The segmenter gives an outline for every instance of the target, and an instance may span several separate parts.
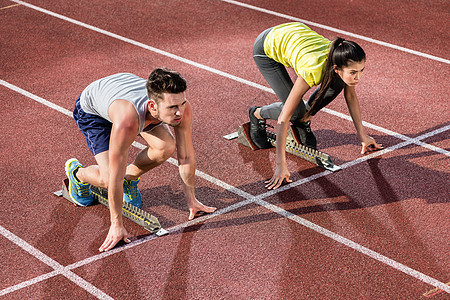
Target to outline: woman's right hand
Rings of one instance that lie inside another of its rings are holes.
[[[283,164],[277,164],[277,166],[274,174],[271,179],[266,181],[266,185],[265,187],[270,190],[271,189],[277,189],[282,184],[285,179],[287,183],[293,182],[290,178],[290,173],[288,169],[286,164],[285,163]]]
[[[275,172],[271,179],[266,181],[266,189],[276,189],[282,184],[285,179],[287,183],[293,182],[290,179],[290,174],[286,162],[286,154],[285,150],[287,133],[289,125],[289,121],[300,104],[302,100],[303,95],[308,91],[310,87],[302,77],[298,76],[284,104],[281,112],[278,118],[277,125],[277,140],[276,138],[277,166]]]

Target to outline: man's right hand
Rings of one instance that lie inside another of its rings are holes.
[[[128,233],[125,228],[121,225],[112,223],[110,227],[108,234],[105,240],[99,249],[100,253],[101,252],[107,251],[113,248],[118,242],[122,240],[127,243],[131,242],[128,237]]]

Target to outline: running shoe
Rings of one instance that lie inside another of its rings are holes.
[[[313,149],[317,149],[317,141],[310,127],[310,121],[306,122],[293,121],[294,128],[297,132],[301,142],[301,144],[305,146]]]
[[[136,207],[140,208],[142,203],[142,197],[140,192],[138,188],[137,189],[137,184],[138,184],[140,180],[139,178],[136,180],[126,181],[128,180],[124,179],[123,189],[124,193],[124,201],[135,206]]]
[[[73,158],[66,161],[65,166],[66,174],[69,180],[69,195],[73,202],[81,206],[88,206],[92,204],[94,199],[91,191],[90,184],[84,184],[80,182],[76,177],[76,173],[79,169],[83,167],[77,159]]]
[[[252,141],[258,148],[263,149],[270,148],[272,147],[271,143],[267,140],[266,123],[266,119],[259,119],[254,116],[254,113],[258,107],[259,106],[252,106],[249,110],[249,119],[250,117],[249,131],[250,137]]]

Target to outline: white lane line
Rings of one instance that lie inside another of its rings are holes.
[[[47,10],[19,0],[12,0],[12,1],[23,5],[30,8],[52,16],[74,24],[105,35],[142,48],[179,61],[193,66],[218,75],[267,92],[274,94],[274,91],[270,88],[247,80],[210,67],[182,57],[150,46],[116,34],[76,20]],[[362,123],[367,127],[405,140],[410,140],[411,138],[380,127],[367,122]],[[323,111],[342,118],[351,120],[349,116],[339,112],[326,108],[321,110]],[[447,151],[434,146],[421,143],[419,143],[420,146],[427,145],[428,149],[449,155]]]
[[[31,285],[35,284],[53,277],[63,273],[63,272],[67,273],[72,270],[105,258],[107,257],[145,243],[157,238],[157,235],[149,235],[118,248],[114,248],[106,252],[103,252],[74,263],[65,267],[61,266],[61,268],[20,283],[10,287],[0,290],[0,296],[2,296],[24,288]],[[175,226],[166,229],[170,233],[168,234],[177,232],[187,227],[195,225],[206,221],[207,220],[234,210],[254,202],[254,197],[250,195],[249,199],[238,202],[228,206],[215,212]],[[29,253],[34,256],[33,253]],[[109,299],[106,296],[105,299]],[[2,234],[1,230],[0,234]]]
[[[22,289],[40,282],[51,278],[56,276],[60,274],[61,273],[57,271],[53,271],[36,277],[31,279],[9,287],[2,290],[0,290],[0,296],[3,296],[18,290]]]
[[[335,241],[359,252],[378,261],[415,278],[421,281],[441,289],[450,294],[450,286],[433,278],[385,256],[367,248],[348,239],[324,228],[301,217],[287,211],[275,205],[269,203],[263,200],[257,200],[256,203],[280,215],[293,221]]]
[[[73,112],[70,111],[62,107],[42,98],[31,93],[21,88],[11,84],[5,81],[0,79],[0,84],[16,92],[36,101],[64,114],[72,118]]]
[[[252,196],[252,197],[230,205],[224,208],[220,209],[213,213],[202,216],[194,219],[194,220],[185,222],[165,229],[171,234],[180,231],[188,227],[193,226],[197,224],[202,223],[217,216],[230,212],[247,205],[255,202],[256,197]],[[118,248],[114,248],[106,252],[103,252],[72,264],[65,267],[69,269],[74,269],[104,258],[105,257],[115,254],[142,244],[157,238],[157,235],[150,235],[138,240],[137,240]]]
[[[450,60],[428,54],[396,45],[378,40],[357,34],[342,30],[322,24],[291,16],[286,14],[280,13],[259,7],[232,0],[221,0],[221,1],[253,10],[261,12],[283,18],[288,20],[300,22],[309,25],[324,29],[330,31],[349,36],[376,44],[408,53],[433,60],[444,63],[450,64]]]
[[[299,185],[312,181],[331,173],[330,171],[325,171],[281,187],[276,190],[272,190],[258,196],[254,196],[205,173],[200,171],[196,171],[196,175],[219,186],[244,198],[245,200],[235,203],[212,214],[200,217],[194,220],[177,225],[168,229],[172,233],[214,217],[223,214],[252,203],[258,204],[299,224],[307,227],[334,240],[392,267],[402,272],[418,279],[424,282],[450,293],[450,286],[431,277],[404,265],[354,242],[343,237],[328,230],[305,219],[291,213],[277,206],[264,201],[263,199]],[[149,236],[148,238],[142,239],[119,248],[87,258],[64,268],[60,272],[72,276],[68,278],[83,287],[81,284],[91,284],[78,277],[74,278],[70,270],[101,259],[108,256],[136,246],[155,238],[154,236]],[[393,146],[360,158],[342,165],[342,169],[352,166],[372,158],[405,146],[413,142],[409,140]],[[46,274],[22,283],[4,290],[0,292],[6,291],[15,290],[46,279]],[[41,103],[66,114],[70,116],[65,109],[32,94],[27,92],[27,95],[32,95],[32,99],[36,99]],[[144,149],[145,145],[135,142],[132,145],[140,149]],[[417,138],[418,140],[423,138],[432,136],[432,133],[427,133]],[[175,159],[171,158],[167,161],[174,165],[179,165]],[[432,131],[436,134],[442,132],[442,128]],[[21,89],[14,89],[20,92]],[[4,81],[0,80],[2,85]]]
[[[128,38],[119,35],[96,27],[56,13],[50,11],[25,2],[17,0],[10,0],[23,5],[30,8],[63,20],[99,33],[122,41],[144,49],[148,50],[173,59],[196,67],[230,79],[237,81],[256,88],[270,92],[273,91],[269,88],[261,85],[227,73],[221,71],[196,62],[162,50],[153,47]]]
[[[450,151],[449,151],[421,141],[422,140],[446,131],[450,129],[448,125],[437,129],[425,134],[421,135],[420,138],[416,137],[417,138],[412,138],[399,133],[397,133],[388,129],[383,128],[379,126],[363,121],[363,126],[367,127],[372,129],[394,137],[400,139],[410,142],[428,149],[445,155],[450,157]],[[352,121],[351,117],[347,115],[327,108],[324,108],[321,110],[330,114],[349,121]]]
[[[114,299],[93,285],[66,268],[51,258],[22,239],[0,225],[0,234],[42,262],[55,270],[55,271],[49,273],[8,288],[0,291],[0,296],[5,295],[14,291],[57,275],[60,274],[64,276],[91,294],[100,299]]]
[[[4,7],[0,7],[0,10],[4,10],[14,7],[21,5],[19,4],[15,4],[13,5],[6,6]]]
[[[13,1],[21,4],[28,7],[42,12],[64,20],[86,28],[97,32],[135,45],[154,52],[183,62],[219,75],[239,82],[245,84],[249,85],[268,92],[273,93],[271,89],[266,87],[226,73],[178,56],[135,41],[109,32],[95,27],[55,13],[49,11],[27,3],[21,1],[13,0]],[[70,115],[72,113],[64,109],[60,112]],[[414,140],[407,137],[409,141],[401,144],[406,145],[410,143]],[[45,101],[38,101],[46,105]],[[301,180],[301,184],[307,181]],[[236,190],[233,192],[239,191],[239,189],[233,188]],[[270,193],[267,193],[263,195],[270,195]],[[276,192],[281,192],[281,189]],[[44,100],[39,97],[36,98]],[[326,175],[325,172],[322,176]],[[315,177],[311,179],[312,181]],[[366,123],[370,125],[372,124]]]
[[[427,138],[445,131],[450,130],[450,125],[448,125],[443,127],[422,135],[414,139],[409,139],[405,141],[400,143],[366,155],[360,157],[354,160],[346,162],[340,165],[341,168],[344,169],[348,168],[374,158],[404,147],[411,144],[420,142],[420,140]],[[263,199],[274,195],[280,192],[285,191],[298,186],[333,173],[332,171],[326,170],[319,173],[312,175],[309,177],[298,180],[288,184],[283,185],[275,190],[270,190],[258,196],[258,198]],[[448,151],[444,154],[448,155]],[[439,147],[438,150],[442,150]],[[439,153],[443,152],[437,151]]]
[[[297,21],[313,26],[327,30],[356,38],[387,47],[433,60],[445,63],[450,65],[450,60],[438,57],[428,54],[396,45],[371,38],[332,27],[314,22],[279,13],[262,8],[232,0],[221,0],[221,1],[269,14],[290,20]],[[187,62],[189,61],[195,64],[199,68],[207,70],[210,68],[162,50],[157,49],[135,41],[101,29],[62,15],[28,3],[18,0],[11,0],[11,1],[47,14],[64,20],[100,33],[128,42],[173,58],[179,60]],[[251,86],[256,83],[249,82]],[[212,69],[216,71],[218,70]]]
[[[230,191],[239,196],[243,198],[249,198],[254,197],[254,196],[233,186],[226,183],[220,180],[201,171],[197,170],[196,169],[195,174],[198,176],[226,190]],[[146,146],[140,143],[135,141],[132,145],[137,148],[142,150],[146,148]],[[166,161],[176,166],[178,166],[178,161],[171,157]]]

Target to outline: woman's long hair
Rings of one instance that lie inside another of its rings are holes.
[[[337,79],[339,76],[334,70],[334,64],[340,69],[347,66],[352,62],[360,62],[366,59],[365,51],[356,43],[352,41],[348,41],[342,38],[338,37],[331,42],[329,53],[324,72],[323,79],[315,98],[310,106],[311,106],[309,110],[305,115],[305,117],[316,114],[315,107],[320,107],[320,105],[323,100],[325,93],[330,86],[333,80]]]

